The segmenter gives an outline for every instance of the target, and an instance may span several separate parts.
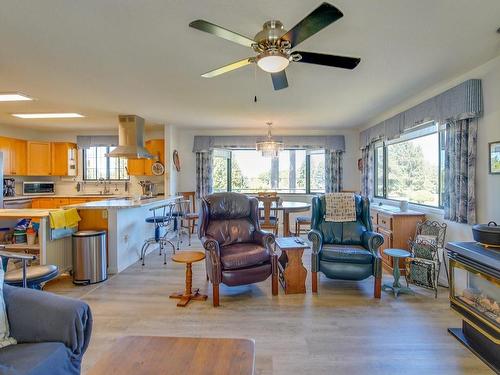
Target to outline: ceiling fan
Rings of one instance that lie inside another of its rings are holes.
[[[296,46],[332,23],[343,17],[343,13],[334,6],[324,2],[291,29],[287,31],[279,20],[271,20],[264,23],[262,30],[257,33],[253,39],[244,36],[204,20],[196,20],[190,23],[189,26],[239,44],[252,48],[258,55],[234,62],[203,74],[202,77],[211,78],[251,64],[256,63],[263,70],[271,74],[274,90],[279,90],[289,87],[285,71],[290,62],[300,62],[347,69],[354,69],[360,62],[359,58],[300,51],[292,51]]]

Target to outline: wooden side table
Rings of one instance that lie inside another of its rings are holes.
[[[383,291],[390,290],[394,293],[395,298],[397,298],[399,294],[407,293],[408,294],[414,294],[413,290],[408,287],[402,286],[399,281],[400,277],[400,272],[399,267],[393,267],[393,274],[394,280],[392,285],[388,284],[384,284],[382,287]],[[390,257],[394,258],[394,264],[399,264],[399,258],[405,258],[412,256],[408,251],[400,249],[384,249],[383,253]]]
[[[193,251],[182,251],[177,253],[172,256],[172,261],[180,263],[186,263],[186,272],[185,291],[172,294],[170,298],[180,299],[177,306],[181,307],[185,307],[191,300],[203,301],[207,299],[207,295],[200,294],[198,289],[192,290],[192,263],[200,261],[205,259],[205,254],[201,252]]]
[[[276,246],[281,250],[281,254],[278,260],[279,278],[281,284],[285,291],[285,294],[295,294],[306,293],[306,281],[307,271],[302,262],[302,257],[304,250],[310,246],[303,240],[297,237],[282,237],[275,240]]]

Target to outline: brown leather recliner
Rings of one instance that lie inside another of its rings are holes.
[[[258,200],[240,193],[217,193],[206,196],[202,199],[200,219],[198,233],[200,239],[206,251],[206,266],[207,274],[213,286],[213,306],[219,306],[219,284],[223,283],[229,286],[245,285],[263,281],[272,276],[272,295],[278,295],[278,278],[277,257],[272,248],[274,241],[274,234],[260,230],[258,211]]]

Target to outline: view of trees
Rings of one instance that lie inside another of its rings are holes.
[[[388,198],[395,199],[404,199],[416,203],[437,206],[439,203],[439,171],[437,159],[430,161],[429,156],[425,157],[422,145],[418,142],[412,140],[410,141],[402,142],[387,146],[388,169],[387,174],[387,192]],[[434,137],[437,139],[437,133],[423,138]],[[425,141],[433,142],[432,138]]]
[[[281,165],[277,171],[276,182],[273,187],[272,178],[272,172],[268,162],[259,173],[255,174],[256,164],[246,165],[251,163],[248,162],[242,166],[234,156],[231,160],[231,186],[233,191],[241,191],[254,192],[264,190],[276,189],[283,191],[288,189],[301,191],[305,192],[306,186],[306,173],[305,150],[300,165],[296,166],[295,175],[295,188],[290,188],[290,171],[287,164]],[[227,159],[224,157],[214,157],[213,166],[213,175],[214,191],[227,191]],[[317,154],[311,164],[311,190],[316,191],[324,189],[324,154]],[[258,157],[254,162],[259,163]],[[250,173],[250,169],[253,170],[254,174]]]

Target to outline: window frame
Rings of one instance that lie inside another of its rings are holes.
[[[88,149],[84,148],[82,149],[83,169],[82,167],[83,171],[82,180],[87,181],[97,181],[101,180],[97,178],[97,164],[96,167],[96,177],[95,179],[91,178],[86,178],[87,174],[87,154],[86,156],[87,150]],[[122,179],[110,179],[110,159],[107,155],[106,157],[106,176],[105,181],[122,182],[130,181],[130,174],[129,176],[127,172],[127,177]],[[95,148],[100,147],[106,147],[106,154],[110,153],[110,148],[114,146],[90,146]],[[97,157],[96,159],[96,164],[97,162]]]
[[[401,200],[390,198],[388,198],[387,191],[388,167],[388,146],[410,141],[437,133],[438,137],[438,188],[438,205],[434,206],[410,201],[407,202],[412,205],[434,209],[443,210],[444,206],[442,189],[444,185],[444,181],[442,177],[442,171],[444,161],[442,157],[442,147],[445,147],[445,129],[437,123],[435,123],[430,126],[424,126],[409,132],[403,137],[390,142],[383,142],[375,144],[373,152],[373,177],[374,184],[373,188],[374,198],[397,202],[401,202]],[[377,192],[378,172],[378,163],[377,152],[376,150],[382,148],[383,156],[383,163],[382,196],[374,194]],[[412,135],[412,133],[418,133],[421,131],[432,127],[436,130],[428,133]]]
[[[307,149],[294,149],[290,148],[283,151],[299,150],[302,151],[306,151],[305,160],[305,192],[281,192],[281,194],[299,195],[303,195],[320,194],[321,192],[316,191],[311,194],[311,184],[310,180],[311,174],[311,163],[310,154]],[[226,160],[227,176],[227,192],[235,191],[232,187],[232,162],[233,156],[232,151],[256,151],[251,149],[233,149],[229,151],[229,156]],[[251,192],[247,194],[254,194],[258,192]],[[324,155],[324,150],[322,150]]]

